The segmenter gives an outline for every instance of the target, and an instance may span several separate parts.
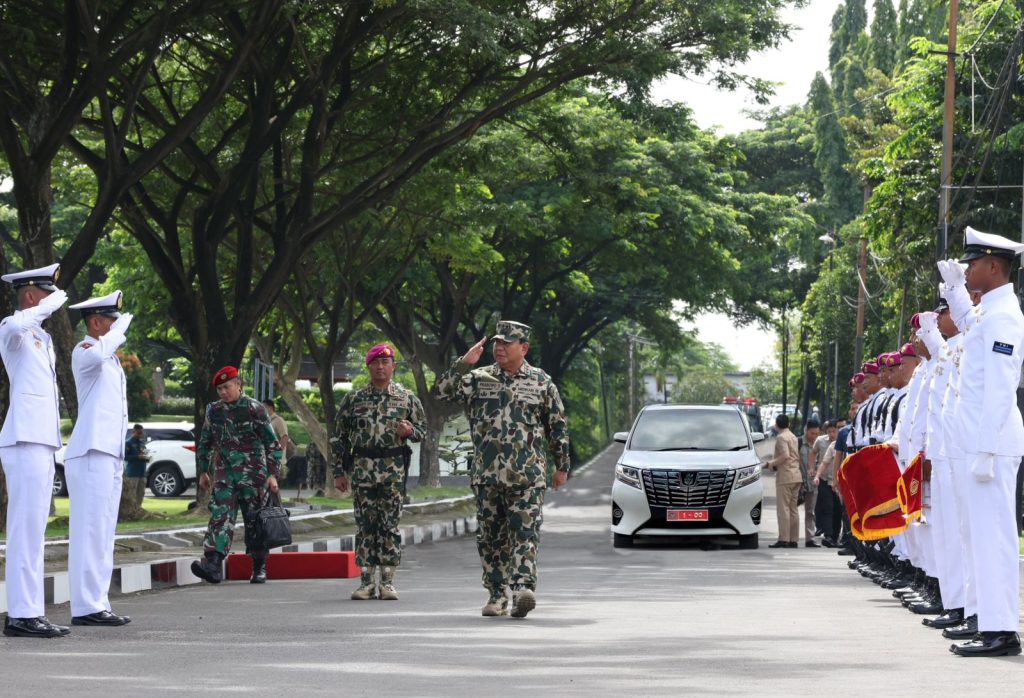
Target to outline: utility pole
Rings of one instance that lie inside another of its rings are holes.
[[[952,172],[954,124],[955,76],[956,49],[957,45],[958,0],[950,0],[946,77],[945,83],[943,129],[942,136],[942,155],[940,175],[940,200],[939,233],[937,245],[937,259],[945,259],[949,238],[949,227],[951,215]]]
[[[655,342],[643,338],[636,334],[628,333],[626,335],[629,343],[628,352],[629,370],[628,368],[629,382],[629,414],[630,426],[637,413],[636,404],[636,385],[638,370],[638,366],[636,366],[636,352],[635,345],[639,344],[651,346],[655,345]]]
[[[866,290],[865,286],[866,274],[867,239],[862,237],[860,241],[860,246],[858,262],[858,292],[855,358],[854,372],[859,371],[863,360]]]

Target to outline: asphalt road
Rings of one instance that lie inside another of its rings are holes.
[[[613,550],[608,529],[609,489],[617,448],[611,449],[571,481],[568,491],[550,494],[542,548],[538,607],[527,619],[483,618],[478,613],[485,600],[473,538],[456,539],[408,548],[398,580],[399,602],[355,602],[347,599],[355,580],[274,581],[264,586],[235,583],[152,592],[117,599],[115,610],[132,615],[135,622],[121,629],[74,628],[71,637],[49,641],[0,638],[1,695],[130,696],[240,694],[420,696],[543,695],[956,695],[1012,692],[1024,674],[1024,659],[961,659],[947,653],[949,643],[902,609],[888,593],[858,577],[829,549],[768,550],[762,545],[775,539],[773,503],[768,497],[761,549],[753,551],[666,546]],[[48,609],[52,621],[68,622],[67,606]]]

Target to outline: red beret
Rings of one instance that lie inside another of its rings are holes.
[[[911,343],[906,343],[901,348],[899,354],[904,357],[917,357],[916,351]]]
[[[854,384],[862,384],[865,379],[865,374],[861,372],[857,372],[859,373],[854,374],[851,380],[852,380]]]
[[[912,328],[916,330],[920,328],[920,313],[914,313],[910,320],[910,324]]]
[[[865,362],[862,367],[862,371],[864,374],[879,375],[879,368],[877,362]]]
[[[368,366],[370,364],[379,357],[394,358],[394,352],[390,345],[385,343],[376,345],[368,351],[365,361]]]
[[[898,352],[892,352],[884,355],[884,365],[891,368],[898,366],[902,364],[902,355]]]
[[[218,371],[214,376],[211,382],[214,387],[218,386],[230,380],[238,377],[238,371],[236,367],[230,366],[225,366]]]

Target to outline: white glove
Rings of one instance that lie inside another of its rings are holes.
[[[954,259],[937,261],[936,265],[943,280],[951,289],[965,284],[965,271],[960,262]]]
[[[126,313],[115,319],[110,328],[111,332],[118,332],[122,334],[125,334],[134,316],[130,313]]]
[[[67,300],[68,296],[64,290],[58,289],[40,300],[36,306],[48,316],[60,308]]]
[[[983,454],[979,454],[972,460],[971,467],[971,473],[978,482],[987,482],[994,479],[995,456],[992,454]]]
[[[928,311],[919,313],[918,318],[921,331],[928,331],[937,330],[937,321],[938,315],[934,312]]]

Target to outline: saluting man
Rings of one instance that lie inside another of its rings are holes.
[[[46,267],[3,275],[1,280],[13,284],[17,294],[17,311],[0,322],[0,353],[10,381],[10,405],[0,435],[0,455],[5,473],[8,491],[6,567],[6,588],[8,615],[4,627],[4,635],[15,637],[56,637],[68,634],[69,627],[52,624],[45,618],[43,550],[54,476],[53,454],[61,445],[54,349],[50,336],[40,324],[67,301],[66,293],[54,285],[58,277],[59,265],[53,264]]]
[[[557,387],[545,372],[526,363],[531,328],[519,322],[499,320],[493,342],[494,364],[476,369],[488,339],[483,337],[439,378],[436,389],[443,399],[463,402],[468,412],[474,449],[471,479],[476,498],[478,527],[477,542],[483,569],[483,583],[490,595],[482,610],[482,616],[502,616],[509,614],[507,592],[513,593],[511,616],[523,618],[536,606],[537,559],[547,474],[545,443],[556,461],[552,484],[556,490],[567,482],[570,466],[566,416]]]
[[[72,351],[72,368],[79,400],[79,414],[67,446],[65,466],[70,502],[69,585],[73,625],[120,626],[130,622],[130,617],[112,613],[108,595],[113,566],[114,540],[122,484],[124,452],[128,418],[125,374],[115,351],[126,342],[125,334],[132,319],[132,314],[121,314],[122,292],[117,290],[107,296],[93,298],[69,307],[81,312],[87,335]]]
[[[963,259],[938,263],[947,288],[946,296],[953,319],[964,333],[962,359],[958,384],[959,399],[952,423],[952,438],[957,439],[966,457],[963,463],[970,475],[964,479],[966,511],[962,520],[967,529],[967,562],[974,568],[967,584],[976,585],[978,635],[969,642],[949,648],[960,656],[1000,656],[1020,654],[1019,625],[1019,543],[1016,524],[1015,488],[1017,471],[1024,448],[1024,423],[1016,402],[1016,389],[1020,382],[1024,342],[1024,318],[1010,279],[1011,267],[1024,245],[994,234],[983,233],[967,227]],[[981,290],[980,303],[972,307],[967,288]]]
[[[370,386],[347,394],[339,406],[336,438],[331,441],[335,452],[335,485],[342,493],[347,490],[351,481],[357,529],[356,540],[356,560],[361,570],[360,586],[350,595],[353,600],[368,600],[375,597],[385,600],[398,600],[393,578],[401,559],[401,536],[399,528],[404,491],[403,485],[408,469],[411,452],[406,442],[419,442],[424,434],[424,414],[421,402],[413,393],[392,380],[395,368],[394,350],[387,344],[379,344],[369,349],[365,361],[370,377]],[[379,589],[374,576],[378,567],[380,571]]]

